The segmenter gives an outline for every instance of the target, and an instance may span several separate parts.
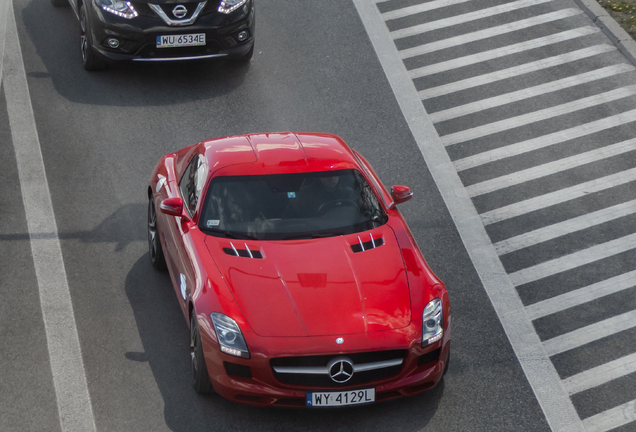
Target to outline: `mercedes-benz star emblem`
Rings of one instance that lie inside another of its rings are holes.
[[[342,344],[344,343],[344,339],[340,337],[339,336],[336,340],[337,345],[338,344]]]
[[[179,5],[175,7],[172,12],[175,17],[179,19],[181,19],[185,17],[187,13],[187,11],[186,7],[182,5]]]
[[[329,374],[332,380],[337,383],[341,384],[346,382],[350,380],[354,372],[354,368],[353,363],[349,358],[343,357],[338,357],[331,360],[328,365]]]

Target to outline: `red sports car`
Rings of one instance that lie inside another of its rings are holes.
[[[153,170],[148,189],[148,237],[152,264],[159,269],[168,269],[180,305],[190,327],[190,349],[194,388],[203,393],[215,391],[227,399],[250,405],[327,407],[369,403],[418,394],[438,384],[448,366],[450,345],[450,307],[446,288],[428,267],[396,205],[411,199],[412,193],[407,186],[394,186],[389,194],[366,160],[333,134],[273,133],[226,137],[202,142],[164,156]]]

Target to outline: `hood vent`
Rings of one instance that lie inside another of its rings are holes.
[[[370,233],[368,241],[363,242],[360,236],[358,236],[358,243],[351,245],[351,248],[354,253],[363,252],[367,250],[376,248],[383,245],[384,241],[382,237],[374,239]]]
[[[230,242],[231,249],[226,247],[222,250],[228,255],[240,257],[250,258],[257,259],[262,259],[263,257],[261,252],[257,250],[250,250],[248,246],[244,243],[245,249],[238,249],[234,246],[232,242]]]

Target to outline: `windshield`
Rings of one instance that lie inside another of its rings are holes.
[[[336,171],[255,176],[231,176],[214,178],[209,186],[199,225],[208,234],[227,237],[266,240],[280,240],[335,236],[365,231],[384,224],[388,218],[380,206],[372,190],[360,172],[350,169]]]

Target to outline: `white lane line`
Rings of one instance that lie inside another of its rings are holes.
[[[569,308],[577,306],[636,286],[636,271],[632,271],[591,285],[532,304],[526,307],[526,311],[530,319],[533,320],[569,309]]]
[[[473,0],[439,0],[435,1],[432,1],[391,11],[388,11],[382,14],[383,19],[386,21],[405,17],[437,9],[444,8],[471,1]]]
[[[449,158],[417,94],[415,86],[398,54],[397,50],[375,5],[367,0],[353,0],[408,125],[454,222],[496,313],[551,429],[555,431],[566,432],[583,431],[582,423],[551,361],[547,356],[521,301],[490,241],[489,237]]]
[[[10,2],[4,65],[4,88],[8,110],[9,121],[16,158],[34,265],[39,288],[40,302],[45,330],[61,428],[65,432],[90,432],[96,429],[73,310],[55,218],[27,83],[12,3]],[[53,233],[43,237],[37,233]]]
[[[578,126],[546,135],[491,150],[483,152],[454,161],[454,166],[458,172],[496,161],[520,155],[529,152],[541,149],[571,140],[636,121],[636,109],[635,109]]]
[[[597,192],[634,181],[636,181],[636,167],[628,170],[563,189],[503,207],[480,214],[484,225],[488,225],[535,211],[585,196],[592,193]]]
[[[599,80],[606,79],[619,74],[636,70],[632,65],[624,64],[617,64],[619,65],[610,66],[543,84],[508,93],[498,96],[481,100],[430,114],[432,121],[436,123],[475,113],[531,98]]]
[[[636,150],[636,138],[597,149],[530,168],[506,175],[467,186],[469,196],[474,197],[520,184],[578,167],[589,164],[622,154]]]
[[[583,424],[587,432],[606,432],[636,421],[636,400],[634,400],[583,420]]]
[[[515,286],[518,286],[535,281],[607,258],[636,248],[636,233],[607,242],[593,246],[583,250],[538,264],[509,274],[511,280]]]
[[[2,74],[4,54],[5,47],[6,33],[7,24],[9,11],[8,4],[10,0],[0,0],[0,86],[2,83]]]
[[[609,52],[615,51],[616,47],[606,44],[602,44],[570,52],[560,55],[528,63],[502,70],[477,76],[443,85],[419,91],[419,96],[424,100],[445,95],[511,78],[576,61]]]
[[[636,310],[634,310],[584,327],[557,337],[547,340],[543,344],[546,352],[550,357],[582,346],[587,344],[632,328],[636,326]]]
[[[607,383],[616,379],[636,372],[636,353],[632,354],[593,368],[568,378],[563,381],[564,386],[570,395],[582,392]]]
[[[499,48],[446,61],[433,64],[410,70],[409,74],[413,79],[447,71],[511,55],[546,46],[551,45],[600,32],[600,28],[590,26],[586,26],[554,34]]]
[[[632,85],[580,99],[567,103],[494,122],[447,135],[441,136],[442,142],[445,146],[453,145],[480,138],[497,133],[506,131],[568,114],[589,108],[605,104],[625,98],[636,95],[636,85]]]
[[[494,244],[495,249],[500,256],[509,253],[541,243],[569,234],[611,221],[626,216],[636,213],[636,200],[632,200],[624,203],[579,216],[565,221],[535,230],[507,239],[501,241]]]
[[[539,25],[571,17],[584,13],[579,8],[570,8],[506,24],[446,39],[406,49],[400,51],[400,57],[404,59],[433,52],[466,44],[468,43],[493,37]]]
[[[518,0],[513,2],[500,5],[446,18],[413,26],[393,31],[390,36],[394,39],[398,39],[413,36],[434,30],[462,24],[480,19],[497,15],[551,1],[554,0]]]

